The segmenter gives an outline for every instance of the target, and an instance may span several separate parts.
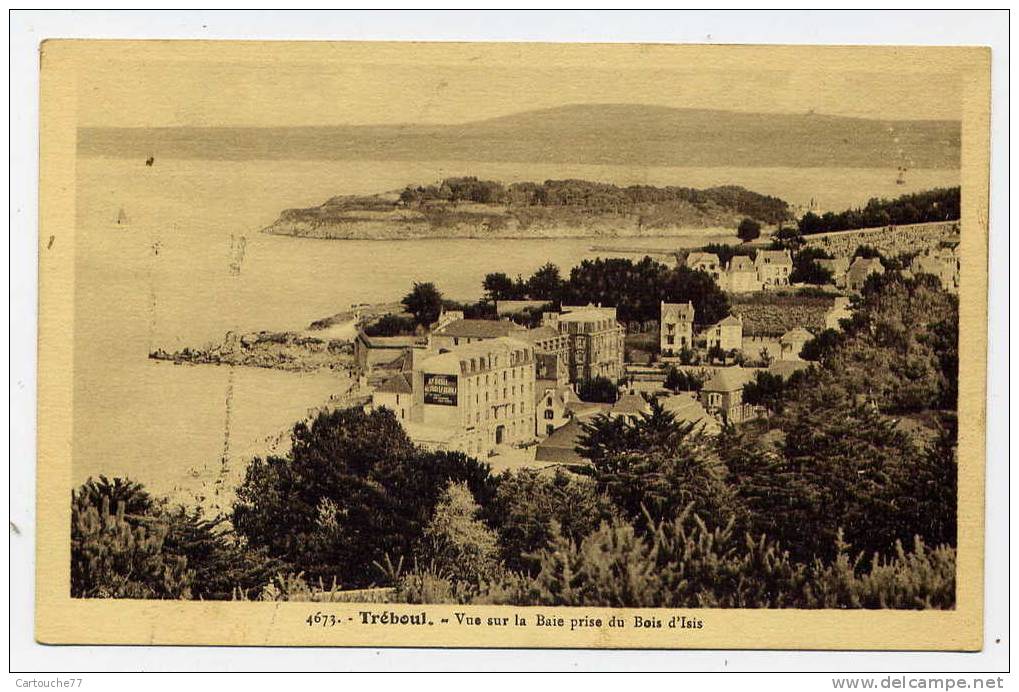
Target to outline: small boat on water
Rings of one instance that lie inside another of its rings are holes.
[[[122,206],[117,214],[116,221],[116,225],[121,226],[127,226],[129,222],[125,211]]]

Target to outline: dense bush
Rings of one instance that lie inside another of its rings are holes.
[[[270,575],[279,565],[236,538],[223,517],[206,518],[200,509],[171,506],[164,500],[153,499],[141,485],[126,479],[101,477],[97,480],[90,479],[72,493],[72,595],[78,597],[174,598],[225,599],[237,592],[249,593],[260,589]]]
[[[776,223],[790,219],[788,204],[780,199],[759,194],[737,186],[722,186],[700,190],[673,186],[659,187],[640,185],[621,187],[611,184],[572,179],[560,180],[548,180],[542,183],[518,182],[507,187],[496,181],[480,180],[475,177],[446,178],[436,185],[408,187],[401,193],[400,199],[404,204],[425,205],[431,202],[505,204],[514,207],[573,207],[596,212],[627,213],[677,203],[687,204],[701,210],[720,207],[766,223]]]
[[[622,520],[609,521],[577,543],[558,533],[538,556],[540,568],[535,578],[511,574],[469,590],[429,573],[407,575],[395,598],[412,602],[504,603],[518,605],[586,606],[626,608],[952,608],[955,601],[955,551],[947,546],[929,550],[921,540],[914,541],[912,552],[907,553],[899,542],[890,558],[877,559],[864,569],[858,556],[852,558],[849,545],[838,539],[830,561],[797,562],[774,541],[737,534],[732,525],[712,527],[687,511],[672,520],[653,523],[643,531]]]
[[[593,480],[560,470],[550,474],[527,469],[523,469],[515,473],[505,472],[499,479],[498,490],[486,513],[498,533],[503,561],[508,569],[523,572],[532,571],[536,564],[536,553],[547,545],[553,534],[558,532],[572,540],[579,540],[598,527],[601,522],[614,516],[617,511],[609,498],[599,491]]]

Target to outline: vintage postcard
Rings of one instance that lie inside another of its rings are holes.
[[[41,45],[41,146],[37,640],[48,643],[614,648],[978,649],[982,648],[984,452],[990,53],[984,48],[50,40]]]

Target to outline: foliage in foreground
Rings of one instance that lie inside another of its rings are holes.
[[[798,562],[773,541],[735,532],[732,525],[713,529],[687,511],[673,521],[653,523],[650,531],[642,532],[621,519],[603,523],[600,528],[577,543],[558,533],[539,555],[540,570],[534,578],[509,572],[476,588],[432,572],[416,572],[403,577],[393,598],[411,603],[440,602],[564,606],[754,608],[897,608],[901,609],[952,608],[955,602],[955,550],[945,545],[931,550],[918,538],[908,553],[899,542],[891,558],[877,558],[864,570],[859,556],[853,557],[849,546],[839,540],[832,561]]]

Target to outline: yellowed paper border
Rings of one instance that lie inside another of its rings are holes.
[[[42,643],[242,645],[621,648],[714,648],[978,650],[982,647],[986,364],[990,50],[981,48],[604,45],[578,44],[496,44],[143,41],[46,41],[41,50],[38,413],[36,637]],[[454,65],[480,60],[517,67],[607,64],[620,68],[735,69],[746,66],[789,71],[806,63],[828,71],[909,71],[958,76],[964,84],[961,179],[963,192],[960,308],[959,493],[957,607],[952,611],[679,610],[473,606],[79,600],[69,597],[71,446],[74,413],[72,392],[77,98],[79,76],[110,61],[135,59],[192,62],[196,71],[210,61],[273,63],[310,62],[325,66],[362,61],[378,63],[416,61]],[[634,614],[668,619],[677,614],[704,621],[702,629],[634,629]],[[360,611],[424,614],[431,625],[360,625]],[[628,626],[568,629],[571,617],[626,618]],[[527,628],[487,626],[488,617],[512,617],[515,612],[528,618]],[[533,627],[536,614],[565,618],[567,627]],[[337,618],[336,626],[308,625],[306,619],[318,613]],[[455,611],[482,618],[479,626],[456,625]]]

